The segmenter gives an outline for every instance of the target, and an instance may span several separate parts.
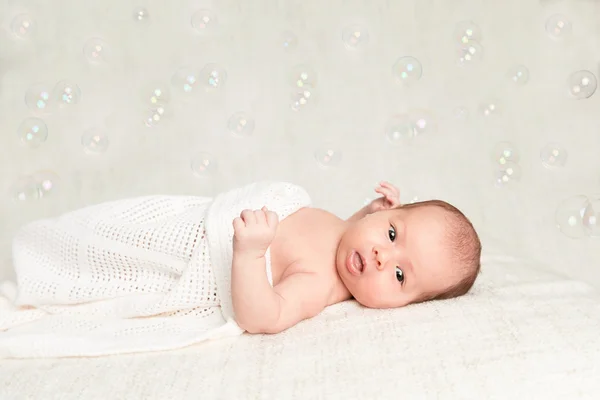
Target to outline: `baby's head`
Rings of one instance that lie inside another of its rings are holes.
[[[473,226],[463,213],[453,206],[439,199],[403,205],[393,209],[375,212],[355,222],[350,222],[339,243],[336,256],[336,266],[343,283],[358,302],[370,308],[392,308],[425,301],[457,297],[466,294],[473,285],[480,269],[481,243]]]

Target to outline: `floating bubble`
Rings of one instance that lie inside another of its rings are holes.
[[[292,92],[290,104],[290,108],[294,111],[299,111],[305,108],[314,102],[313,88],[308,85],[304,85],[306,86],[297,89]]]
[[[236,136],[249,136],[253,133],[255,126],[255,122],[253,118],[247,113],[243,112],[236,112],[229,118],[228,123],[228,129],[230,133]]]
[[[148,10],[142,7],[138,7],[134,9],[133,13],[133,17],[135,21],[143,22],[148,20],[149,16]]]
[[[203,35],[209,35],[213,34],[217,31],[219,26],[218,21],[216,14],[212,11],[207,9],[202,9],[197,11],[192,15],[191,22],[192,27],[199,33]]]
[[[574,73],[570,75],[568,79],[569,93],[576,99],[585,99],[591,97],[595,92],[597,88],[597,80],[595,76],[592,72],[585,70],[574,72]]]
[[[591,196],[583,211],[582,220],[582,224],[586,235],[595,238],[600,236],[600,196]]]
[[[408,114],[400,114],[393,116],[386,122],[385,129],[385,135],[387,140],[393,145],[405,145],[411,143],[417,133],[416,128]]]
[[[565,165],[568,155],[566,150],[560,145],[556,143],[549,143],[543,147],[540,152],[540,158],[542,163],[544,167],[549,168],[563,167]]]
[[[549,17],[546,22],[545,27],[547,33],[552,39],[559,40],[563,40],[569,36],[572,31],[572,25],[570,21],[563,15],[557,14]]]
[[[81,99],[81,91],[77,84],[64,80],[56,84],[53,90],[53,99],[55,100],[59,107],[63,108],[80,103]]]
[[[89,38],[85,43],[83,49],[83,53],[85,57],[90,63],[95,64],[104,64],[110,62],[111,55],[111,51],[109,46],[107,42],[100,38]]]
[[[204,85],[208,89],[217,89],[222,87],[225,85],[227,78],[227,74],[224,68],[217,64],[211,63],[205,66],[200,73],[200,76]]]
[[[586,210],[590,205],[590,201],[588,197],[583,195],[576,195],[563,200],[557,207],[555,214],[555,222],[562,233],[571,238],[580,238],[585,237],[587,233],[583,222],[583,218],[586,214]]]
[[[469,111],[467,107],[463,106],[459,106],[453,109],[453,117],[458,120],[464,121],[464,120],[468,119],[469,115]]]
[[[44,171],[39,171],[33,174],[32,177],[38,189],[39,197],[44,198],[56,194],[60,186],[61,180],[58,174],[52,171],[48,170],[42,170]]]
[[[30,15],[24,13],[15,16],[11,22],[11,25],[10,25],[12,33],[19,38],[24,39],[31,38],[35,34],[36,28],[36,24]]]
[[[482,35],[481,30],[478,25],[471,21],[462,21],[456,24],[454,32],[454,36],[460,45],[465,45],[474,41],[479,43],[482,39]]]
[[[509,163],[518,163],[520,160],[520,155],[518,150],[515,145],[507,141],[503,141],[496,144],[493,148],[491,153],[492,161],[496,164],[501,166],[505,165]]]
[[[469,65],[482,60],[483,56],[483,46],[479,43],[473,40],[466,44],[459,47],[457,60],[459,65],[464,66]]]
[[[360,50],[364,49],[367,45],[369,41],[369,33],[367,29],[359,25],[350,25],[343,29],[342,35],[342,39],[346,48],[352,50]]]
[[[104,153],[108,150],[109,142],[108,136],[104,130],[96,128],[93,128],[88,130],[82,135],[81,142],[85,152],[88,154],[99,154]]]
[[[424,110],[411,110],[409,113],[409,117],[414,129],[415,136],[425,134],[432,133],[437,130],[437,123],[436,119],[430,111]]]
[[[529,78],[529,71],[526,66],[521,65],[517,65],[509,69],[507,73],[507,77],[515,84],[520,86],[524,85],[528,82]]]
[[[479,105],[479,113],[484,117],[488,118],[492,117],[497,116],[500,114],[500,110],[499,103],[497,100],[491,100],[483,102]]]
[[[199,73],[195,69],[188,67],[181,67],[174,73],[171,79],[171,84],[176,92],[182,94],[189,95],[198,91],[200,79]]]
[[[503,164],[495,167],[494,175],[495,181],[496,186],[501,187],[513,184],[521,180],[522,174],[521,167],[515,162],[508,161]]]
[[[38,118],[30,117],[22,121],[17,130],[17,134],[20,139],[22,143],[32,148],[38,147],[45,142],[48,136],[48,130],[46,125],[44,121]]]
[[[26,175],[28,176],[22,176],[16,179],[9,189],[9,197],[15,201],[23,202],[36,200],[40,198],[40,194],[39,187],[35,180],[32,176]]]
[[[145,126],[150,128],[155,127],[161,123],[165,119],[166,115],[166,105],[161,103],[155,103],[145,110],[144,122]]]
[[[301,64],[293,67],[289,74],[289,82],[292,87],[301,88],[308,86],[311,88],[315,88],[317,85],[318,79],[316,71],[308,65]]]
[[[140,92],[140,97],[144,105],[155,105],[160,103],[165,104],[169,103],[171,99],[171,95],[169,87],[166,83],[160,82],[156,82],[152,81],[145,84],[141,87]]]
[[[292,51],[296,49],[298,45],[298,38],[295,33],[294,33],[290,31],[284,31],[281,36],[281,41],[283,49],[287,51]]]
[[[314,151],[313,155],[315,159],[319,166],[324,167],[334,167],[339,166],[342,158],[342,154],[341,151],[335,150],[332,146],[328,145],[324,145]]]
[[[208,177],[216,173],[218,168],[218,164],[216,158],[209,153],[205,152],[200,152],[192,157],[191,162],[191,167],[193,174],[197,177],[201,178]]]
[[[41,83],[39,84],[35,84],[29,87],[26,92],[25,97],[25,102],[28,108],[34,112],[39,115],[46,115],[52,113],[52,106],[51,91],[50,86],[46,84]]]
[[[409,84],[413,83],[417,81],[421,78],[422,74],[422,66],[420,61],[413,57],[407,56],[398,59],[394,64],[392,68],[392,73],[395,78],[397,82],[404,84]]]

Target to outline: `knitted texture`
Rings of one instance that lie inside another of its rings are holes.
[[[56,218],[33,222],[20,230],[13,241],[13,253],[18,286],[16,296],[8,283],[3,285],[4,298],[0,303],[0,357],[49,357],[98,355],[128,352],[166,350],[185,346],[204,340],[238,334],[243,331],[235,324],[230,291],[233,230],[232,221],[245,208],[257,209],[266,206],[277,213],[281,220],[298,209],[310,205],[310,198],[302,188],[285,182],[258,182],[220,194],[214,198],[183,196],[149,196],[103,203],[68,213]],[[266,277],[270,280],[270,254],[268,250]]]

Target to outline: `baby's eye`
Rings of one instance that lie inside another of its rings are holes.
[[[398,267],[396,267],[396,277],[399,282],[404,282],[404,274],[402,270]]]
[[[388,231],[388,235],[391,241],[393,242],[395,240],[396,236],[396,232],[394,227],[392,226],[391,225]]]

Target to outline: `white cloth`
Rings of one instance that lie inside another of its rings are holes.
[[[230,292],[233,228],[232,221],[244,209],[258,209],[264,206],[277,213],[280,221],[297,210],[310,204],[310,197],[301,187],[285,182],[258,182],[220,194],[214,198],[183,196],[148,196],[99,204],[68,213],[56,218],[37,221],[20,230],[13,242],[13,255],[18,286],[16,291],[7,283],[0,287],[0,358],[89,356],[180,348],[204,340],[241,334],[242,330],[235,324]],[[267,277],[271,283],[270,264],[270,251],[267,251]]]

